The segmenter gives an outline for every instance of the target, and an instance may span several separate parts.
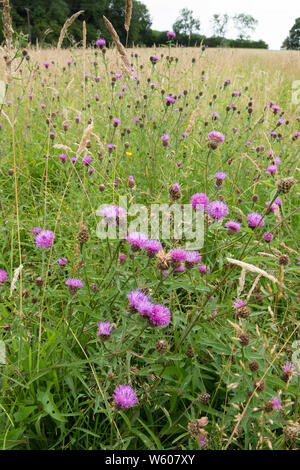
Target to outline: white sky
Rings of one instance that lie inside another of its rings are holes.
[[[244,13],[252,15],[259,22],[255,32],[251,33],[251,39],[262,39],[269,44],[269,49],[280,49],[283,41],[287,36],[297,17],[300,17],[300,0],[294,0],[211,0],[207,1],[195,0],[141,0],[147,6],[153,22],[151,28],[159,30],[172,30],[172,26],[179,15],[180,10],[185,7],[194,11],[194,17],[199,18],[201,22],[201,28],[200,33],[204,34],[208,36],[212,35],[210,20],[214,13],[221,14],[227,13],[230,17],[237,13]],[[232,26],[228,28],[226,36],[229,38],[237,38],[237,32]]]

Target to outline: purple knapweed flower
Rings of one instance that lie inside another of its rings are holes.
[[[195,193],[192,197],[190,203],[192,205],[193,209],[198,210],[202,208],[202,207],[206,208],[207,207],[209,203],[209,199],[207,195],[204,193]]]
[[[191,269],[196,265],[200,263],[201,263],[202,257],[197,251],[187,250],[189,251],[186,251],[185,263],[185,267],[188,269]]]
[[[143,249],[147,251],[148,256],[152,257],[157,253],[162,250],[162,244],[157,240],[153,239],[150,239],[143,241],[142,245]]]
[[[60,154],[59,157],[62,162],[65,163],[66,159],[67,159],[67,155],[65,154]]]
[[[137,395],[135,390],[130,386],[132,385],[127,385],[123,384],[115,388],[112,398],[115,400],[117,407],[119,407],[123,409],[125,408],[129,408],[135,405],[138,401]]]
[[[110,321],[105,322],[101,321],[102,322],[98,322],[98,329],[97,334],[100,338],[100,339],[105,341],[105,340],[109,339],[109,337],[111,334],[112,326],[110,322]]]
[[[265,232],[263,235],[263,237],[264,241],[268,243],[272,241],[273,237],[272,233],[268,232]]]
[[[149,318],[151,323],[156,326],[160,326],[164,327],[168,325],[170,322],[171,318],[171,314],[169,309],[163,305],[159,304],[155,304],[153,307],[152,312]]]
[[[120,219],[124,219],[126,215],[126,211],[124,208],[114,205],[109,205],[100,209],[99,213],[108,224],[111,223],[115,225],[119,225]]]
[[[169,104],[173,104],[175,101],[174,97],[170,96],[167,96],[164,98],[168,105]]]
[[[100,38],[96,40],[96,45],[100,47],[101,46],[105,46],[106,44],[106,40],[102,38]]]
[[[264,221],[262,215],[258,213],[254,212],[254,213],[249,214],[247,218],[248,222],[248,225],[250,228],[254,228],[258,226],[260,227],[264,226]]]
[[[198,437],[200,446],[202,448],[206,446],[208,442],[207,438],[203,435],[199,435],[199,439]]]
[[[0,284],[4,284],[6,282],[7,278],[8,275],[6,271],[0,269]]]
[[[208,206],[208,214],[216,220],[218,220],[222,219],[226,216],[228,215],[229,211],[228,206],[223,202],[218,200],[216,201],[212,201]]]
[[[83,157],[82,162],[87,166],[92,162],[92,158],[89,156],[87,155]]]
[[[272,404],[274,410],[279,411],[280,411],[282,405],[282,401],[280,399],[279,401],[277,397],[272,397],[272,399],[270,400]]]
[[[41,227],[37,226],[38,227],[34,227],[31,232],[34,234],[38,234],[42,231]]]
[[[132,250],[134,251],[138,251],[143,248],[144,248],[144,242],[149,239],[148,238],[147,235],[141,232],[132,232],[131,234],[130,232],[126,238],[126,240],[130,245]]]
[[[268,174],[273,174],[277,172],[278,170],[278,169],[277,165],[273,164],[269,165],[265,173]]]
[[[83,287],[83,283],[80,279],[76,278],[69,278],[65,283],[65,285],[69,286],[69,290],[71,294],[75,294],[77,292],[78,288]]]
[[[134,310],[138,311],[138,309],[140,305],[151,301],[150,300],[149,298],[144,292],[137,289],[132,291],[127,295],[127,296],[130,305]]]
[[[236,232],[240,232],[241,230],[241,224],[234,221],[228,221],[227,223],[226,221],[225,227],[228,228],[228,232],[227,233],[232,235],[233,234]]]
[[[49,230],[42,230],[37,236],[35,239],[36,245],[40,248],[48,248],[52,246],[55,236],[53,232]]]
[[[172,260],[179,261],[185,261],[186,259],[187,252],[183,249],[182,248],[178,248],[170,251],[170,253]]]
[[[283,367],[282,365],[282,371],[283,369],[284,373],[290,376],[298,375],[297,374],[297,372],[295,370],[295,365],[287,361]]]
[[[241,307],[246,305],[246,302],[240,299],[237,299],[233,304],[233,308],[235,309],[239,309]]]
[[[68,262],[69,261],[67,257],[63,257],[59,259],[58,260],[58,264],[61,266],[65,266]]]
[[[167,33],[167,37],[170,39],[175,38],[176,37],[176,33],[172,31],[168,31]]]

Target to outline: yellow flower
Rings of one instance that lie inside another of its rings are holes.
[[[131,156],[133,154],[130,152],[126,152],[126,153],[127,156]]]

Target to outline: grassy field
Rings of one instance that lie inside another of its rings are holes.
[[[299,395],[300,391],[299,294],[300,251],[299,242],[299,183],[300,102],[292,98],[292,83],[300,78],[300,52],[165,47],[156,49],[127,49],[132,71],[125,69],[116,49],[63,49],[29,50],[13,62],[13,79],[7,82],[5,62],[0,63],[0,78],[8,85],[1,109],[0,204],[1,235],[0,276],[0,449],[114,449],[119,450],[216,449],[291,449],[299,447]],[[127,206],[175,203],[195,207],[196,193],[205,193],[210,203],[204,206],[204,242],[196,262],[189,262],[189,253],[175,250],[185,247],[185,239],[160,239],[162,250],[149,252],[154,242],[99,239],[95,229],[102,218],[97,209],[104,204],[115,206],[101,215],[118,225],[122,214],[118,197],[127,196]],[[132,292],[140,290],[139,302]]]

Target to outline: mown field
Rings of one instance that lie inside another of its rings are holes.
[[[292,100],[292,83],[300,78],[300,52],[165,47],[127,50],[132,69],[129,73],[115,49],[30,49],[13,62],[14,77],[8,85],[1,108],[0,151],[0,232],[0,445],[2,449],[115,449],[121,450],[216,449],[293,449],[299,447],[299,395],[300,391],[299,294],[300,251],[299,236],[300,101]],[[130,239],[102,240],[97,237],[96,226],[103,217],[117,226],[124,212],[119,207],[119,196],[127,196],[128,209],[133,204],[191,204],[195,213],[204,202],[204,244],[197,254],[184,250],[186,239],[149,240],[131,234]],[[0,78],[5,81],[5,61],[0,62]],[[101,216],[97,210],[102,204],[110,205]]]

